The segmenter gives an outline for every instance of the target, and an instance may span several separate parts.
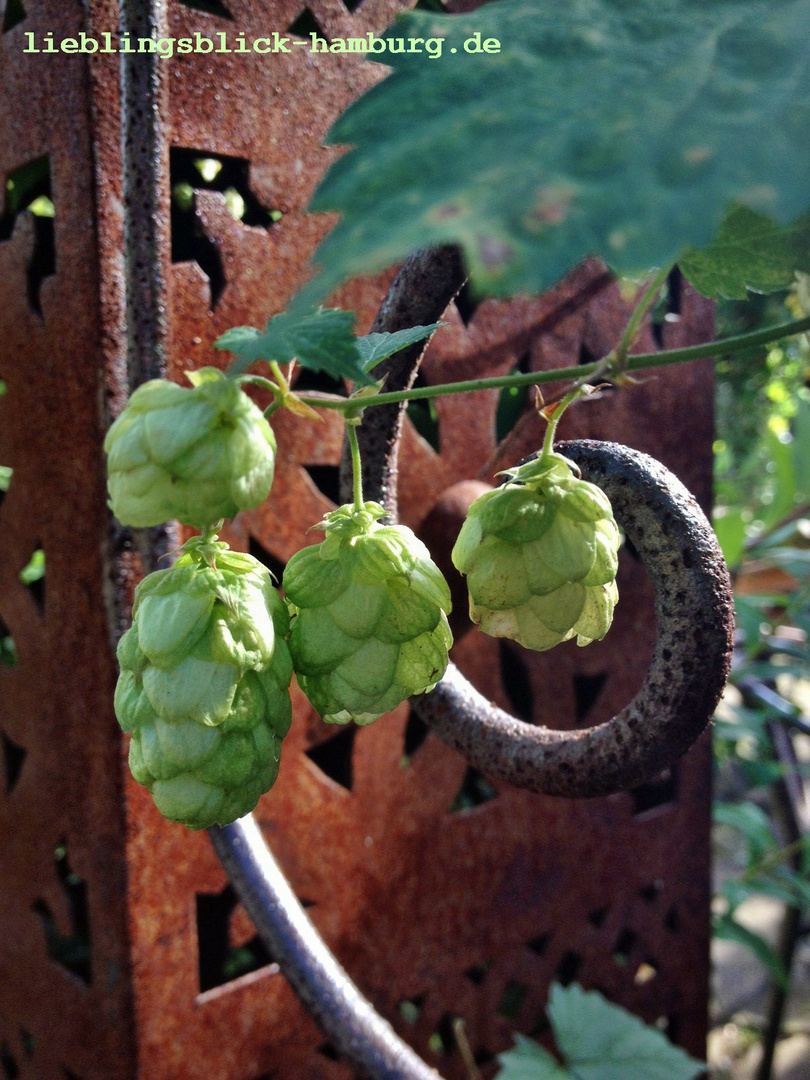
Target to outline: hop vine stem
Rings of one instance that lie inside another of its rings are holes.
[[[516,388],[572,379],[586,380],[594,375],[610,378],[611,374],[649,369],[726,355],[769,344],[810,330],[810,315],[767,328],[694,346],[652,353],[641,353],[628,356],[625,364],[619,364],[616,357],[602,359],[588,364],[537,372],[524,373],[426,386],[384,393],[364,398],[363,408],[379,406],[489,389]],[[356,400],[329,395],[302,394],[299,399],[311,406],[339,410],[357,410]]]
[[[637,336],[645,315],[655,301],[673,269],[674,263],[670,263],[655,272],[634,309],[614,353],[616,370],[621,371],[626,370],[628,353]]]
[[[362,481],[362,470],[361,457],[356,430],[356,424],[349,420],[346,425],[346,431],[348,439],[352,463],[353,491],[354,502],[356,510],[362,511],[364,504]]]

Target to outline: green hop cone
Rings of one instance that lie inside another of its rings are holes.
[[[362,510],[347,504],[324,518],[325,540],[296,553],[286,567],[282,586],[294,613],[290,644],[297,681],[315,709],[329,723],[369,724],[410,696],[431,690],[445,672],[452,638],[446,618],[451,606],[449,588],[422,542],[405,526],[378,524],[385,511],[377,503],[366,502]]]
[[[171,568],[149,574],[136,589],[132,625],[118,645],[120,675],[115,694],[115,711],[122,729],[132,734],[129,761],[134,779],[149,789],[161,814],[194,829],[229,823],[252,810],[261,795],[273,785],[279,768],[281,742],[291,723],[290,682],[293,668],[285,638],[290,626],[285,605],[274,587],[268,570],[250,555],[230,551],[224,543],[194,538],[184,545],[183,554]]]
[[[618,594],[615,581],[620,537],[609,500],[599,487],[578,478],[567,458],[551,452],[509,471],[510,482],[482,496],[472,504],[451,555],[456,568],[467,577],[471,618],[488,635],[516,640],[527,648],[543,651],[574,637],[581,646],[604,637],[610,627]]]
[[[262,412],[236,384],[216,368],[205,368],[187,374],[194,387],[190,389],[162,379],[151,380],[139,387],[107,433],[103,447],[108,455],[108,488],[112,510],[122,524],[138,527],[152,526],[174,519],[201,529],[258,505],[268,496],[273,480],[276,445],[274,434]]]

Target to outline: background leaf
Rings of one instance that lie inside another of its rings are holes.
[[[747,845],[749,862],[753,863],[763,858],[766,853],[776,848],[776,844],[769,820],[764,811],[754,803],[748,800],[735,803],[716,803],[713,808],[713,817],[715,822],[723,824],[738,830],[744,837]]]
[[[578,1080],[628,1080],[631,1076],[650,1080],[691,1080],[704,1070],[705,1066],[668,1041],[664,1035],[654,1027],[650,1027],[622,1008],[610,1003],[599,993],[585,991],[575,983],[566,988],[556,984],[552,987],[548,1012],[558,1046],[571,1070]]]
[[[779,957],[767,941],[760,935],[750,930],[737,921],[730,913],[715,918],[713,926],[713,933],[716,938],[732,941],[745,946],[763,965],[768,971],[773,980],[785,990],[787,987],[787,976],[783,965]]]
[[[371,381],[364,369],[353,332],[355,318],[354,313],[336,309],[301,310],[300,306],[294,310],[278,314],[270,319],[264,332],[251,327],[236,327],[225,332],[214,344],[217,348],[235,353],[239,359],[228,369],[231,375],[241,374],[252,364],[261,359],[287,363],[295,358],[302,367],[315,371],[323,371],[336,378],[345,378],[366,385]]]
[[[538,5],[535,0],[499,0],[468,15],[448,16],[418,11],[407,14],[385,33],[387,38],[443,39],[441,56],[386,52],[381,58],[394,72],[349,108],[330,133],[330,141],[354,146],[327,173],[310,206],[315,211],[339,211],[343,216],[315,254],[322,272],[304,289],[308,300],[325,295],[344,278],[388,267],[416,248],[454,242],[462,246],[475,291],[501,296],[541,291],[587,254],[600,254],[621,273],[633,274],[674,260],[686,248],[704,248],[733,202],[740,203],[787,223],[808,210],[810,156],[803,152],[810,115],[810,0],[634,0],[570,0],[565,4]],[[498,53],[469,52],[471,42],[499,41]]]
[[[558,1064],[552,1056],[535,1042],[519,1034],[514,1034],[515,1044],[513,1049],[497,1056],[502,1069],[497,1074],[498,1080],[576,1080],[572,1073]]]
[[[748,291],[768,293],[788,288],[793,283],[795,270],[805,270],[810,262],[810,215],[805,215],[792,227],[785,228],[768,216],[744,206],[735,206],[724,219],[711,243],[701,250],[689,249],[678,259],[680,268],[696,289],[709,298],[746,299]]]

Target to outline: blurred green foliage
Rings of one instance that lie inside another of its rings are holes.
[[[717,360],[715,467],[715,528],[729,566],[735,569],[757,541],[810,501],[810,351],[805,334],[764,351],[760,349]],[[795,293],[757,296],[746,302],[721,302],[718,306],[717,337],[740,333],[800,315]]]
[[[776,754],[772,725],[781,724],[807,740],[810,691],[810,352],[805,334],[762,350],[720,359],[716,366],[717,392],[715,458],[715,529],[735,580],[738,650],[730,686],[714,721],[714,740],[717,786],[715,805],[715,837],[717,848],[736,849],[741,871],[723,882],[714,903],[715,935],[743,944],[760,960],[775,983],[787,989],[790,976],[775,948],[736,917],[739,907],[756,894],[774,897],[789,907],[810,910],[810,837],[785,836],[771,811],[788,766]],[[751,297],[747,302],[723,302],[718,305],[717,336],[724,336],[802,316],[797,290],[786,293]],[[800,754],[794,769],[799,778],[810,773]],[[760,687],[760,696],[751,693],[751,687]]]

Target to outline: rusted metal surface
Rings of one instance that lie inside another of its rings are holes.
[[[7,177],[46,156],[54,208],[55,273],[42,256],[32,215],[18,215],[11,236],[0,241],[0,375],[7,389],[0,401],[0,462],[15,469],[0,510],[0,619],[16,647],[17,665],[0,667],[0,722],[3,768],[0,774],[0,1039],[6,1076],[33,1077],[125,1078],[134,1075],[134,1018],[126,918],[127,875],[122,797],[121,751],[110,702],[115,676],[110,650],[103,593],[106,520],[103,465],[99,451],[105,422],[99,408],[103,355],[90,89],[86,64],[77,56],[22,54],[24,31],[68,37],[85,25],[84,4],[75,2],[25,4],[26,18],[0,36],[0,177],[8,211]],[[38,548],[45,552],[46,578],[32,591],[17,576]],[[39,314],[31,303],[31,275],[37,283]]]
[[[316,930],[272,855],[252,813],[222,828],[215,826],[209,830],[211,841],[263,940],[308,1011],[335,1048],[362,1080],[441,1080],[439,1073],[424,1062],[362,995]]]
[[[119,56],[23,55],[22,33],[114,33],[119,14],[116,3],[24,3],[26,18],[0,37],[0,175],[48,154],[55,209],[56,271],[40,283],[41,318],[27,302],[33,224],[21,216],[12,237],[0,241],[0,375],[8,389],[0,404],[0,462],[16,469],[0,512],[0,618],[17,645],[18,665],[1,669],[0,880],[4,932],[0,961],[0,1039],[23,1079],[266,1080],[335,1080],[349,1076],[276,968],[254,946],[255,930],[231,893],[208,839],[161,820],[147,793],[125,777],[124,744],[112,714],[113,641],[141,559],[106,517],[101,440],[127,389]],[[704,739],[668,777],[625,796],[572,802],[487,786],[403,707],[371,728],[346,733],[325,727],[294,689],[295,721],[283,751],[279,782],[259,805],[259,824],[312,919],[360,988],[420,1054],[450,1080],[465,1074],[449,1035],[451,1017],[461,1016],[486,1078],[513,1030],[540,1030],[548,984],[556,976],[599,988],[649,1020],[668,1018],[673,1036],[695,1054],[703,1051],[707,993],[709,747]],[[354,57],[299,51],[289,56],[194,53],[165,61],[164,163],[174,149],[236,160],[259,204],[284,215],[264,228],[233,219],[222,193],[199,183],[196,223],[224,283],[213,303],[210,279],[195,261],[166,262],[166,359],[170,374],[223,360],[210,346],[230,325],[259,324],[281,309],[306,275],[306,260],[330,221],[303,214],[312,188],[337,151],[318,144],[338,112],[377,75]],[[565,729],[618,713],[638,688],[652,652],[652,599],[639,563],[623,555],[615,629],[605,642],[531,657],[472,632],[461,637],[454,658],[490,701]],[[422,368],[427,381],[503,373],[516,365],[550,367],[600,355],[613,345],[630,309],[600,266],[592,262],[539,299],[451,306]],[[707,505],[711,478],[711,371],[700,364],[658,373],[654,380],[569,410],[560,436],[616,439],[659,457]],[[485,480],[539,446],[539,420],[528,415],[499,446],[495,438],[496,392],[437,403],[438,453],[406,422],[400,457],[400,517],[418,531],[449,488],[470,477]],[[274,420],[279,446],[277,480],[269,502],[228,527],[233,546],[264,554],[276,570],[313,535],[305,531],[326,512],[341,453],[341,426],[334,415],[314,426],[289,413]],[[294,0],[226,0],[227,20],[174,2],[160,9],[173,36],[284,32],[304,11]],[[308,11],[327,37],[379,32],[405,2],[367,0],[351,14],[340,0],[311,0]],[[679,319],[663,328],[668,346],[706,339],[711,330],[710,305],[684,290]],[[352,282],[334,300],[358,311],[361,331],[370,326],[387,280]],[[17,576],[38,546],[47,552],[44,607]],[[90,958],[66,968],[61,939],[86,939]],[[170,193],[166,184],[155,211],[168,215]],[[257,969],[232,979],[252,951]],[[638,348],[656,347],[648,329]]]

